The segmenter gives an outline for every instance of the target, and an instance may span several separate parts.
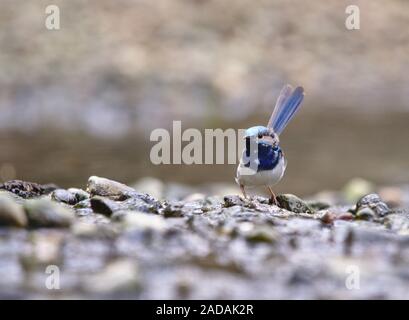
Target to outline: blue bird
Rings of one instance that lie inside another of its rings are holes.
[[[245,190],[245,186],[266,186],[271,194],[270,202],[276,204],[276,197],[271,187],[280,181],[284,174],[287,163],[284,154],[279,145],[279,136],[295,114],[304,98],[304,90],[301,86],[294,89],[289,85],[285,85],[281,91],[276,103],[274,110],[266,127],[262,126],[255,126],[250,128],[245,131],[245,147],[236,174],[236,181],[239,185],[244,197],[247,198]]]

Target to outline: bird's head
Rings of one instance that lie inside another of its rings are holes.
[[[263,126],[255,126],[250,128],[249,128],[245,131],[244,138],[244,139],[248,140],[252,140],[261,141],[270,144],[274,145],[278,145],[279,141],[278,135],[274,132],[272,128],[268,128]]]

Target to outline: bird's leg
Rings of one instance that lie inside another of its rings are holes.
[[[246,200],[247,198],[247,196],[245,190],[244,185],[241,185],[240,183],[240,188],[243,195]]]
[[[271,204],[278,205],[276,197],[273,191],[270,186],[267,186],[268,189],[271,195],[270,200],[269,198],[269,203]]]

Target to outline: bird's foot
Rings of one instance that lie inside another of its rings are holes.
[[[243,196],[243,200],[248,200],[247,194],[246,194],[245,190],[244,185],[240,185],[240,188]]]
[[[270,196],[269,200],[268,204],[269,202],[269,205],[274,205],[278,206],[278,203],[276,198],[272,196]]]
[[[278,206],[278,204],[275,194],[272,190],[271,187],[267,186],[269,187],[267,187],[271,195],[269,199],[269,203],[270,205],[274,205]]]

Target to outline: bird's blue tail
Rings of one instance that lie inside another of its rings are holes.
[[[284,129],[290,121],[298,109],[302,102],[304,97],[304,90],[302,87],[298,87],[292,91],[292,87],[290,85],[286,85],[281,91],[272,115],[268,123],[268,127],[272,128],[277,135],[280,135]]]

